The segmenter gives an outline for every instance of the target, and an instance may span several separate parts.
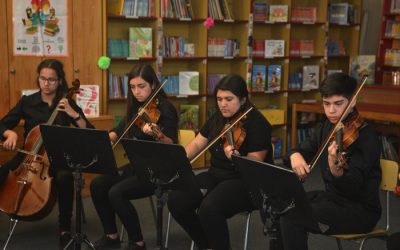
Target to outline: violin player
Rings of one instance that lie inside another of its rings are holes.
[[[340,141],[332,140],[322,152],[321,158],[315,163],[320,169],[325,187],[325,191],[312,191],[307,193],[315,218],[320,223],[322,233],[327,234],[345,234],[366,233],[374,229],[381,215],[381,207],[379,197],[379,187],[381,179],[380,160],[381,149],[377,134],[366,122],[362,122],[356,128],[357,136],[344,152],[338,153]],[[343,114],[344,120],[343,124],[350,126],[358,115],[355,98],[351,101],[357,87],[356,80],[344,73],[335,73],[328,76],[321,84],[320,92],[325,115],[327,119],[318,126],[310,138],[306,139],[290,151],[284,161],[286,166],[290,166],[300,179],[305,180],[310,173],[309,163],[318,150],[324,140],[326,140],[332,128]],[[282,217],[280,223],[284,249],[294,249],[299,250],[308,249],[308,232],[317,233],[321,232],[313,232],[301,225],[296,224],[286,218]],[[347,113],[344,112],[349,104],[350,105]],[[345,162],[340,163],[339,159],[344,159]]]
[[[239,154],[255,160],[272,163],[271,125],[257,109],[253,108],[243,119],[239,121],[246,134],[239,145],[226,144],[223,138],[218,139],[209,149],[211,156],[211,166],[208,171],[195,175],[202,192],[195,190],[173,190],[168,196],[168,206],[172,215],[193,240],[199,249],[227,250],[231,249],[227,219],[238,213],[255,209],[249,195],[242,182],[236,169],[231,160],[232,153]],[[244,80],[241,76],[233,74],[226,76],[220,80],[215,88],[214,93],[217,109],[215,113],[208,119],[194,139],[185,148],[188,158],[193,159],[198,153],[207,148],[209,142],[214,140],[227,124],[253,106],[249,99],[248,91]]]
[[[82,128],[93,128],[82,111],[77,105],[73,99],[63,98],[68,90],[68,85],[65,76],[63,65],[59,60],[53,59],[45,59],[37,67],[37,80],[38,92],[28,96],[23,96],[18,102],[0,121],[0,135],[2,135],[3,147],[9,150],[15,150],[18,139],[18,135],[13,129],[19,124],[20,120],[24,120],[24,138],[34,128],[39,125],[47,122],[54,110],[59,112],[53,124],[67,126],[73,125]],[[63,246],[70,240],[71,219],[73,206],[73,180],[71,172],[65,171],[58,171],[55,175],[55,183],[58,191],[59,221],[60,245]],[[0,168],[0,186],[6,181],[9,172],[17,168],[24,159],[25,155],[21,153],[17,153],[15,157]]]
[[[149,182],[146,182],[137,178],[131,165],[123,166],[124,172],[121,176],[100,175],[93,180],[91,184],[91,197],[102,225],[105,234],[94,243],[95,249],[107,249],[121,246],[116,225],[115,215],[118,215],[127,232],[129,240],[128,245],[123,249],[134,249],[138,250],[146,249],[141,230],[138,213],[129,200],[142,198],[150,196],[154,194],[155,186]],[[157,94],[149,106],[157,111],[145,109],[147,113],[158,114],[157,120],[149,117],[151,121],[136,123],[128,131],[128,137],[144,140],[158,141],[169,144],[178,142],[178,115],[176,109],[168,99],[162,88]],[[128,126],[129,122],[136,117],[140,109],[152,94],[161,85],[153,69],[150,65],[141,65],[132,69],[128,76],[128,82],[130,91],[128,91],[126,115],[117,126],[110,131],[109,135],[111,142],[115,143],[124,132]]]

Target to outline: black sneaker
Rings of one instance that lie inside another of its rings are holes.
[[[104,235],[94,243],[94,247],[98,250],[103,249],[115,248],[119,248],[120,246],[120,241],[118,236],[116,239],[113,239],[105,235]]]
[[[132,242],[128,242],[128,243],[123,250],[147,250],[146,247],[145,243],[143,246],[140,246]]]
[[[68,244],[71,239],[71,234],[70,232],[66,232],[62,234],[60,234],[59,242],[61,250],[62,249],[64,249],[67,244]]]

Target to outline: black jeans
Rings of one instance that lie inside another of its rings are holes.
[[[150,183],[139,180],[136,176],[132,176],[123,178],[119,176],[100,175],[93,180],[90,187],[91,191],[92,200],[101,221],[105,234],[113,234],[118,232],[116,225],[115,214],[117,214],[126,229],[130,241],[135,242],[142,241],[143,238],[138,215],[136,210],[129,200],[142,198],[150,196],[154,193],[154,186]]]
[[[324,225],[326,225],[328,230],[323,233],[327,234],[341,234],[364,233],[368,232],[373,229],[379,219],[380,215],[368,213],[361,205],[350,201],[331,193],[320,191],[316,191],[312,192],[308,192],[307,195],[310,201],[314,216],[316,220]],[[294,223],[283,216],[280,219],[281,231],[285,250],[304,250],[308,249],[308,232],[317,233],[322,233],[320,232],[314,232],[300,225]]]
[[[71,227],[72,210],[73,208],[74,187],[72,173],[68,171],[58,171],[55,175],[54,180],[54,184],[58,194],[59,220],[59,231],[70,231]],[[0,169],[0,185],[5,181],[8,175],[10,170],[15,170],[24,159],[24,154],[17,154],[13,159],[3,165]]]
[[[175,190],[170,193],[168,199],[168,206],[171,213],[175,220],[179,223],[195,242],[198,247],[203,248],[211,248],[214,250],[225,250],[230,249],[230,242],[228,226],[226,220],[236,214],[242,212],[254,210],[249,196],[240,179],[224,179],[218,178],[207,171],[196,176],[201,189],[208,189],[205,197],[197,190]],[[196,208],[199,211],[196,213]]]

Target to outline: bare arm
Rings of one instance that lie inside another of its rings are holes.
[[[201,133],[198,133],[194,140],[193,140],[188,144],[185,146],[185,150],[188,158],[189,160],[194,158],[197,154],[207,146],[208,140],[207,138],[201,135]]]

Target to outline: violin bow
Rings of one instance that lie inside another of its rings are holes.
[[[329,134],[325,139],[324,143],[321,145],[316,154],[312,160],[309,165],[310,170],[312,170],[315,166],[317,162],[320,158],[323,152],[329,143],[330,139],[331,138],[332,138],[339,127],[342,126],[344,118],[348,113],[350,111],[351,105],[356,99],[362,88],[365,84],[368,78],[368,75],[364,75],[361,83],[349,102],[346,108],[335,125],[331,130]]]
[[[41,155],[33,153],[34,152],[30,152],[19,148],[14,149],[16,150],[12,150],[10,151],[15,151],[28,155],[36,157],[41,159],[45,159],[45,157]],[[2,146],[5,144],[1,143],[0,142],[0,146]]]
[[[140,116],[142,116],[145,111],[145,110],[162,88],[165,84],[166,84],[167,80],[166,78],[163,83],[155,90],[152,93],[146,101],[144,105],[140,108],[139,109],[136,115],[131,121],[125,128],[123,132],[118,138],[115,143],[114,142],[112,148],[114,149],[120,141],[125,135],[137,120]]]
[[[192,159],[190,162],[192,164],[206,151],[216,142],[224,135],[244,117],[255,107],[251,106],[240,116],[233,122],[229,125],[225,127],[219,135],[215,138],[200,152],[193,158]]]

